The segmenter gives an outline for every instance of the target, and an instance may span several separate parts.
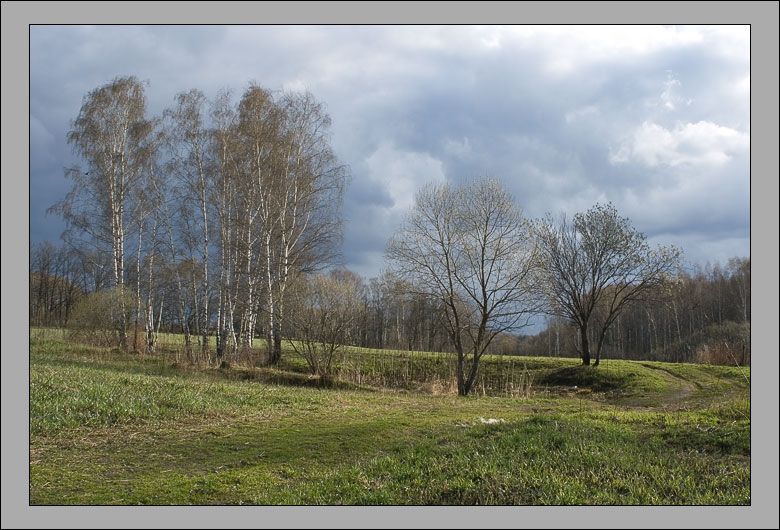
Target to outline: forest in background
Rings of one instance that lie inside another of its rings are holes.
[[[750,258],[731,258],[725,266],[718,264],[695,267],[692,273],[683,273],[670,300],[627,309],[608,332],[605,355],[610,358],[675,362],[705,362],[728,365],[750,365]],[[360,314],[347,331],[347,344],[370,348],[440,352],[453,351],[447,333],[441,328],[440,315],[429,297],[408,295],[401,289],[403,281],[389,272],[368,280],[351,271],[341,270],[340,274],[350,277],[355,283],[361,302]],[[31,248],[30,295],[30,326],[67,327],[75,304],[88,293],[107,287],[110,279],[101,275],[102,269],[77,251],[45,242]],[[576,357],[577,332],[561,317],[547,317],[547,328],[535,335],[503,334],[490,346],[490,353],[509,355],[526,355]],[[162,284],[162,307],[175,307],[177,296],[173,278]],[[174,312],[163,313],[161,328],[171,332],[181,332],[182,324]],[[192,326],[196,319],[194,297],[187,308],[186,318]]]

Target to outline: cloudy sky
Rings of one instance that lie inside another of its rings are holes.
[[[125,74],[148,80],[149,114],[160,114],[179,92],[198,87],[210,98],[226,87],[239,96],[252,80],[269,89],[309,90],[326,105],[332,120],[332,145],[341,162],[349,166],[353,177],[345,197],[344,264],[367,277],[380,274],[385,243],[412,204],[416,188],[429,181],[456,181],[486,175],[499,177],[529,217],[583,211],[597,202],[609,201],[655,244],[682,246],[687,262],[702,264],[750,254],[750,26],[218,26],[44,26],[30,27],[30,241],[57,240],[64,226],[44,211],[70,189],[62,168],[76,162],[64,138],[87,92]]]

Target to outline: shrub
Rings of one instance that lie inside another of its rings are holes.
[[[135,306],[135,297],[128,291],[120,287],[107,291],[94,292],[78,301],[74,307],[72,316],[68,324],[69,335],[72,340],[102,347],[123,347],[123,335],[128,327],[128,315]]]

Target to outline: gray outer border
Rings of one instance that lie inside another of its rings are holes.
[[[751,154],[751,226],[752,272],[760,287],[753,295],[753,346],[756,371],[752,375],[752,411],[756,421],[752,423],[752,504],[748,507],[553,507],[452,507],[348,507],[213,508],[199,507],[29,507],[28,399],[29,375],[27,334],[5,332],[2,362],[2,527],[120,528],[131,527],[322,527],[326,528],[461,527],[518,527],[523,526],[617,528],[687,527],[730,528],[778,528],[778,464],[778,362],[776,337],[778,282],[778,3],[774,2],[458,2],[206,2],[187,5],[173,2],[3,2],[2,7],[2,327],[9,331],[29,328],[26,311],[19,310],[17,301],[26,299],[29,263],[29,214],[19,196],[29,197],[29,107],[18,102],[29,102],[29,53],[28,24],[91,23],[284,23],[293,24],[482,23],[652,23],[751,24]]]

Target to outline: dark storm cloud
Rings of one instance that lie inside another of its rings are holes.
[[[333,120],[332,142],[339,159],[351,168],[353,179],[345,197],[345,264],[366,276],[379,273],[384,245],[412,204],[415,191],[422,183],[492,175],[501,178],[529,216],[583,211],[598,201],[612,201],[637,227],[659,244],[685,244],[688,259],[704,261],[749,254],[749,34],[746,28],[556,27],[391,26],[101,27],[34,27],[31,32],[31,236],[51,238],[53,231],[43,225],[41,212],[68,189],[61,168],[73,162],[64,140],[69,121],[77,115],[84,94],[118,75],[132,74],[149,81],[149,110],[156,115],[172,102],[174,94],[197,86],[210,97],[228,86],[238,98],[251,79],[271,89],[309,90],[325,104]]]

